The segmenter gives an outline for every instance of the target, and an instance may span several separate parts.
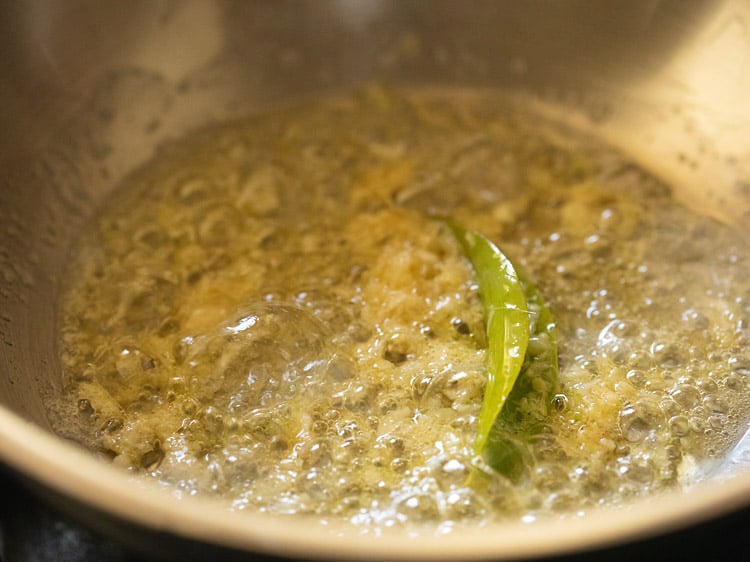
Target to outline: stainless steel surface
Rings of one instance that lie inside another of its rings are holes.
[[[49,428],[43,397],[60,386],[55,343],[55,307],[68,249],[96,208],[123,176],[154,154],[159,145],[207,123],[250,113],[299,96],[351,87],[372,80],[425,85],[493,87],[516,92],[528,101],[599,135],[622,148],[672,184],[685,201],[727,222],[750,219],[750,4],[744,0],[593,2],[582,0],[481,2],[336,0],[328,2],[158,1],[0,1],[0,369],[0,459],[63,494],[90,501],[56,463],[67,459],[68,444],[50,445],[58,457],[38,451],[49,444],[36,427]],[[741,499],[713,506],[708,491],[692,509],[711,509],[710,513],[664,511],[673,526],[750,501]],[[191,532],[169,512],[160,523],[182,535]],[[736,489],[750,499],[750,480],[742,469]],[[119,517],[153,524],[125,510]],[[255,543],[223,537],[243,549]],[[600,540],[618,540],[623,535],[615,530]]]

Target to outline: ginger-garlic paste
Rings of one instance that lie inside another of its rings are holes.
[[[203,130],[163,148],[153,160],[131,176],[93,224],[73,258],[62,304],[61,344],[66,392],[56,408],[58,429],[120,465],[165,484],[179,496],[217,496],[236,509],[347,520],[364,530],[424,523],[448,529],[454,525],[585,512],[690,482],[697,470],[719,460],[746,429],[750,408],[750,244],[748,233],[690,211],[674,202],[670,189],[614,151],[544,122],[489,93],[388,91],[374,87],[355,94],[318,100]],[[491,238],[533,278],[551,309],[559,329],[561,390],[546,429],[525,444],[530,461],[517,481],[489,473],[467,485],[474,434],[486,378],[483,313],[471,267],[452,235],[436,217],[451,217]]]

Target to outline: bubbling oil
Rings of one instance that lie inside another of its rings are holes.
[[[313,101],[242,121],[212,127],[168,146],[130,178],[98,217],[72,260],[62,307],[61,342],[66,391],[55,410],[74,413],[55,420],[59,432],[83,442],[113,462],[166,484],[179,496],[217,496],[235,509],[345,519],[365,530],[424,523],[446,529],[460,523],[482,524],[500,519],[564,516],[689,483],[699,467],[720,458],[745,430],[750,410],[750,246],[747,233],[679,207],[668,188],[616,152],[532,116],[490,93],[387,91],[375,87],[350,95]],[[545,429],[522,442],[527,465],[512,480],[491,472],[467,485],[474,434],[486,376],[483,313],[471,267],[452,236],[434,216],[448,216],[485,234],[528,271],[549,304],[559,326],[561,390]]]

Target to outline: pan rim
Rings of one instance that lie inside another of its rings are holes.
[[[599,508],[582,516],[529,523],[517,521],[455,531],[445,534],[431,533],[417,536],[392,530],[377,535],[356,533],[349,527],[306,517],[282,517],[259,513],[238,513],[229,511],[215,500],[189,497],[177,498],[152,481],[139,480],[125,471],[106,464],[73,443],[67,442],[0,405],[0,458],[12,468],[56,493],[120,520],[151,530],[205,543],[250,552],[315,559],[382,560],[418,559],[423,560],[475,560],[489,557],[520,559],[585,551],[670,532],[726,514],[750,504],[750,470],[731,477],[705,480],[691,487],[644,497],[618,508]]]

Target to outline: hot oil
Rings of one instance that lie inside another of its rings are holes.
[[[750,412],[750,352],[747,348],[750,284],[747,234],[676,205],[668,188],[610,149],[544,122],[491,94],[402,92],[373,89],[210,128],[165,148],[159,157],[128,179],[80,245],[63,303],[62,342],[67,390],[64,401],[77,411],[78,424],[58,427],[121,465],[170,485],[177,495],[216,495],[235,508],[342,518],[367,529],[426,522],[447,530],[457,523],[578,513],[691,482],[698,468],[721,457],[742,434]],[[559,329],[562,392],[546,429],[522,443],[529,462],[513,480],[491,473],[467,487],[474,433],[486,375],[482,311],[471,267],[437,216],[449,216],[491,238],[534,279],[551,308]]]

